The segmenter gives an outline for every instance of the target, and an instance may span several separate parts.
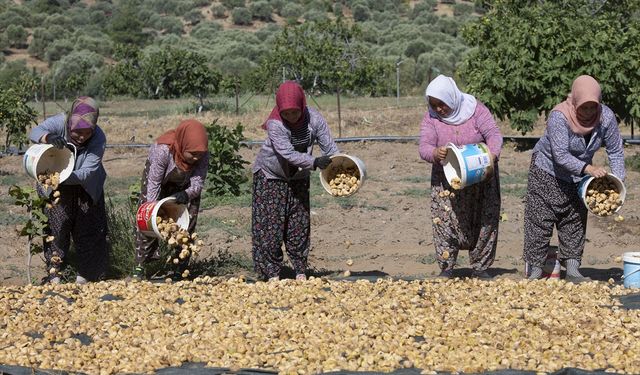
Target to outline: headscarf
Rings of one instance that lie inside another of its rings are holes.
[[[601,99],[601,89],[599,84],[593,77],[586,75],[582,75],[574,80],[571,91],[566,100],[555,106],[551,111],[558,111],[564,114],[572,131],[575,133],[583,136],[592,132],[594,127],[599,123],[602,110],[600,103]],[[588,102],[594,102],[598,103],[598,111],[593,114],[593,116],[586,118],[578,114],[577,109],[583,104]]]
[[[157,140],[157,144],[165,144],[169,145],[170,152],[174,157],[177,166],[184,171],[190,171],[194,166],[186,162],[183,157],[183,152],[204,152],[208,150],[208,138],[206,130],[202,123],[193,119],[189,119],[181,122],[176,129],[168,131],[160,136]]]
[[[296,128],[309,123],[309,114],[306,103],[306,99],[304,91],[300,85],[293,81],[286,81],[280,85],[276,93],[276,104],[272,110],[267,120],[263,123],[262,128],[266,130],[266,125],[269,120],[276,120],[281,122],[291,128]],[[292,124],[283,119],[280,114],[283,111],[290,109],[298,109],[301,111],[301,115],[297,122]]]
[[[66,121],[68,132],[80,129],[91,129],[92,131],[96,128],[99,115],[99,108],[97,103],[92,97],[82,96],[76,99],[72,104],[71,109],[67,117],[67,121]],[[77,146],[79,145],[69,136],[70,141]]]
[[[438,118],[443,122],[452,125],[459,125],[465,123],[475,113],[477,102],[476,98],[472,95],[461,92],[452,78],[443,75],[439,75],[428,84],[425,94],[427,98],[432,97],[440,100],[452,109],[451,114],[445,118],[441,118],[429,104],[429,113],[434,117]]]

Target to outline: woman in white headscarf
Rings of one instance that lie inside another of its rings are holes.
[[[451,77],[439,75],[427,86],[426,95],[428,110],[421,124],[419,151],[421,158],[432,164],[431,179],[431,207],[434,244],[438,263],[441,269],[441,277],[452,278],[459,250],[468,248],[472,270],[472,276],[485,279],[492,277],[486,271],[495,259],[500,211],[500,197],[498,167],[497,163],[502,145],[502,135],[492,115],[486,107],[473,96],[460,91]],[[458,190],[452,188],[445,177],[442,165],[447,153],[446,144],[452,143],[458,146],[481,142],[487,144],[494,162],[494,170],[491,176],[484,181]]]

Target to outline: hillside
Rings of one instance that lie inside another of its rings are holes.
[[[361,33],[359,42],[371,51],[374,56],[392,62],[404,60],[401,66],[401,85],[405,91],[422,89],[431,71],[452,74],[467,49],[459,37],[459,29],[467,20],[478,15],[482,8],[470,1],[404,0],[345,0],[336,3],[326,0],[220,0],[123,0],[115,1],[95,0],[47,2],[43,0],[31,2],[0,0],[0,75],[13,76],[16,70],[32,70],[48,79],[63,76],[72,68],[68,64],[81,64],[89,80],[98,79],[111,63],[119,59],[117,46],[124,43],[149,51],[170,47],[184,48],[205,55],[208,62],[223,74],[245,73],[256,67],[262,57],[269,51],[273,41],[285,26],[340,17],[359,26]]]

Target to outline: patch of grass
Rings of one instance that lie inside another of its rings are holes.
[[[335,198],[337,204],[343,209],[349,209],[356,208],[369,211],[378,210],[387,211],[389,207],[382,206],[370,205],[365,201],[361,201],[355,196],[351,196],[347,197],[341,197]]]
[[[629,156],[625,158],[625,165],[627,169],[632,170],[638,172],[640,172],[640,153],[636,153],[633,155]]]
[[[429,180],[428,176],[408,176],[410,177],[405,177],[401,179],[402,182],[415,183],[427,183]]]
[[[5,186],[18,185],[23,183],[26,181],[26,177],[13,174],[1,174],[0,177],[0,186]]]
[[[218,276],[238,273],[238,271],[253,271],[253,262],[252,258],[244,254],[232,253],[227,250],[220,250],[217,255],[203,260],[196,260],[192,262],[189,268],[191,273],[191,277],[206,276]]]
[[[422,188],[409,188],[399,193],[393,194],[396,195],[402,195],[412,197],[429,197],[430,195],[430,189]]]
[[[238,237],[250,236],[251,232],[250,223],[243,224],[239,219],[228,218],[222,219],[218,217],[200,215],[198,218],[198,231],[203,233],[211,229],[219,229],[231,235]]]
[[[519,198],[523,198],[526,194],[528,177],[528,170],[522,170],[510,174],[502,173],[500,175],[500,187],[502,195],[514,196]]]
[[[0,218],[0,225],[5,226],[13,226],[19,224],[25,224],[29,218],[28,215],[24,214],[20,214],[12,213],[13,214],[5,215],[1,215]]]
[[[419,262],[423,264],[435,264],[437,261],[435,254],[431,253],[419,258]]]

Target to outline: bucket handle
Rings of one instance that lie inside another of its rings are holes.
[[[623,278],[628,277],[638,272],[640,272],[640,268],[637,269],[625,276],[626,275],[622,275],[622,279],[625,279]]]
[[[77,158],[77,149],[75,145],[71,143],[67,143],[66,146],[73,152],[74,160],[74,168],[75,170],[75,165]]]

